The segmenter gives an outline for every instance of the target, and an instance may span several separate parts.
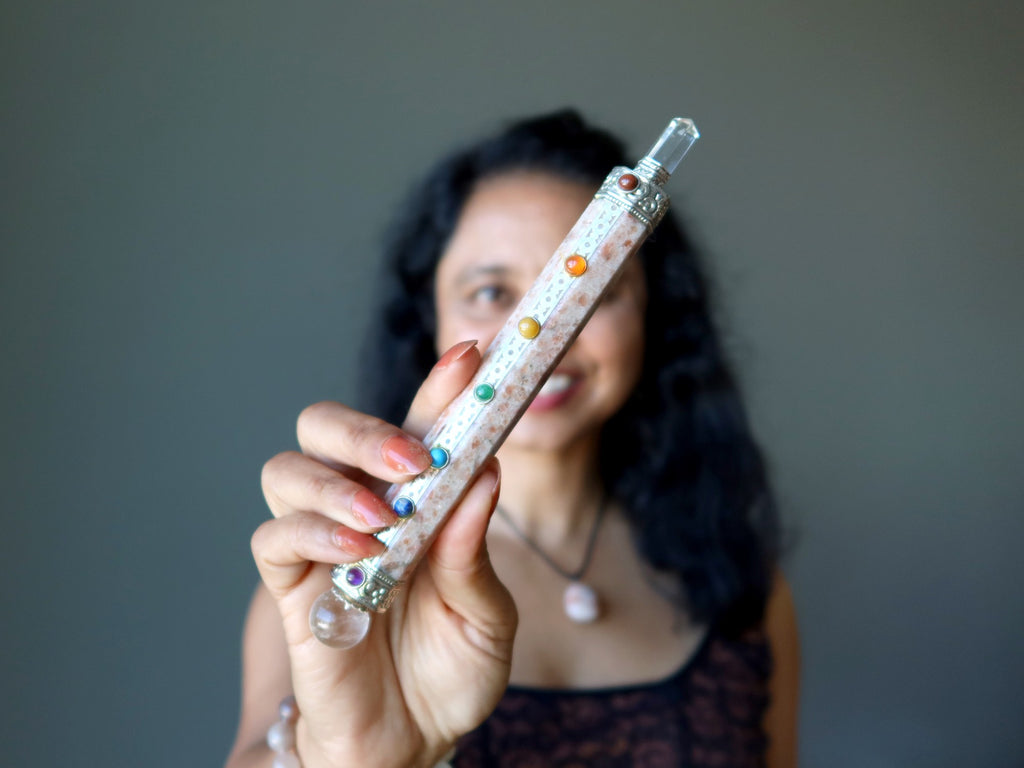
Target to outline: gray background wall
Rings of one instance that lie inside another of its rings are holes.
[[[804,641],[803,755],[805,766],[1007,766],[1024,764],[1024,571],[1019,553],[1024,536],[1024,407],[1021,402],[1024,265],[1018,221],[1022,207],[1022,5],[1008,2],[508,3],[52,2],[8,0],[0,5],[2,220],[0,224],[0,401],[2,409],[2,764],[16,766],[167,766],[220,764],[232,738],[238,699],[238,641],[245,604],[255,579],[247,538],[266,514],[257,485],[262,461],[293,444],[293,419],[305,403],[351,394],[379,238],[402,191],[440,153],[514,116],[571,104],[627,136],[637,154],[677,112],[694,117],[705,135],[669,189],[708,249],[723,301],[723,321],[798,544],[789,564]]]

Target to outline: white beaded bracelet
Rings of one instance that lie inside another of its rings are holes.
[[[279,709],[279,720],[270,726],[267,732],[266,739],[268,746],[275,754],[272,768],[302,768],[299,758],[295,750],[296,740],[296,732],[295,725],[300,714],[294,696],[289,695],[280,702]],[[451,768],[450,762],[455,754],[455,748],[449,751],[435,768]]]
[[[266,736],[267,744],[275,754],[272,768],[302,768],[298,755],[295,751],[296,737],[295,724],[300,714],[294,696],[288,696],[279,704],[279,720],[270,726]]]

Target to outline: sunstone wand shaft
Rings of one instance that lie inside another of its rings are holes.
[[[699,135],[692,120],[675,117],[636,168],[615,167],[484,354],[482,363],[471,384],[449,405],[424,439],[432,457],[432,466],[410,482],[391,486],[384,497],[399,517],[398,523],[376,535],[386,548],[382,554],[351,564],[337,565],[332,571],[333,587],[315,601],[310,614],[310,627],[317,638],[331,647],[351,648],[362,640],[369,628],[371,612],[385,612],[432,542],[451,511],[484,463],[496,452],[595,309],[603,293],[668,210],[669,199],[662,187]]]

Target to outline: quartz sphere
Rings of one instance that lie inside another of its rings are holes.
[[[370,614],[353,606],[338,594],[334,589],[330,589],[319,596],[314,602],[310,611],[309,622],[311,631],[318,640],[327,646],[340,649],[349,649],[361,642],[368,632],[371,620]]]

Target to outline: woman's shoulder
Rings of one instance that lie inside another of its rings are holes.
[[[788,767],[797,765],[797,727],[799,698],[800,654],[798,627],[794,599],[788,580],[777,570],[766,606],[764,630],[771,651],[772,669],[769,685],[770,691],[770,705],[764,719],[764,727],[769,739],[768,766]]]
[[[791,588],[783,573],[777,570],[773,577],[772,587],[765,605],[764,632],[774,655],[795,653],[798,649],[798,629],[795,604]]]

